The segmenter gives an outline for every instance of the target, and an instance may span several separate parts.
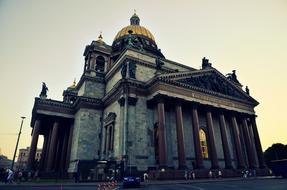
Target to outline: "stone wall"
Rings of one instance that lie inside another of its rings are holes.
[[[156,69],[148,67],[138,64],[137,63],[136,72],[136,78],[137,80],[145,82],[151,79],[155,76]]]
[[[108,93],[114,86],[122,77],[121,75],[121,71],[119,70],[113,74],[114,75],[110,77],[106,84],[106,93]]]
[[[102,98],[104,96],[105,90],[105,86],[104,84],[99,82],[91,81],[86,80],[83,84],[79,90],[78,95],[79,96],[84,96],[94,98]]]
[[[137,166],[138,170],[147,170],[147,167],[154,164],[154,152],[150,142],[153,137],[153,124],[154,124],[153,120],[152,113],[148,111],[146,103],[146,99],[143,97],[139,97],[135,106],[129,105],[129,111],[128,116],[129,120],[127,142],[127,153],[129,156],[129,161],[128,161],[131,166]],[[152,117],[148,119],[148,115]]]
[[[71,155],[71,159],[70,157],[71,162],[75,161],[76,160],[90,160],[97,159],[99,158],[98,153],[100,149],[100,140],[99,136],[100,130],[101,125],[100,124],[101,111],[97,110],[85,109],[79,109],[75,116],[73,136],[72,142]],[[74,165],[70,164],[69,172],[73,172],[76,169]]]

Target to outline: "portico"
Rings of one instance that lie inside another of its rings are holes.
[[[31,147],[28,159],[28,164],[27,168],[34,171],[39,170],[40,173],[50,173],[59,172],[63,174],[67,171],[69,161],[69,157],[71,149],[71,146],[69,146],[68,142],[71,142],[73,131],[73,116],[68,117],[68,111],[66,114],[62,113],[58,113],[58,116],[51,115],[51,112],[46,108],[51,107],[44,103],[46,102],[40,99],[36,99],[36,107],[34,107],[32,123],[33,127],[32,138],[30,147]],[[44,140],[42,148],[42,155],[39,163],[36,163],[34,159],[35,157],[35,151],[38,144],[38,140],[40,135],[42,135]],[[55,113],[59,111],[54,110]],[[58,103],[54,101],[53,103]],[[57,105],[60,106],[60,104]]]
[[[233,168],[232,161],[230,154],[230,143],[227,139],[226,122],[230,123],[229,127],[232,134],[236,152],[236,157],[233,159],[234,167],[240,169],[245,168],[249,168],[251,169],[259,167],[257,158],[254,157],[255,150],[251,149],[258,146],[255,144],[251,144],[251,138],[248,131],[245,129],[251,128],[251,124],[247,126],[247,121],[251,121],[256,116],[250,114],[238,112],[208,105],[201,104],[198,102],[187,101],[176,97],[169,97],[165,95],[157,95],[154,99],[158,115],[159,135],[159,141],[158,143],[160,152],[159,153],[160,166],[167,166],[168,155],[165,150],[168,142],[166,140],[165,113],[164,108],[168,105],[170,108],[175,110],[177,136],[178,164],[178,169],[184,169],[186,166],[185,162],[186,158],[185,151],[187,151],[184,142],[185,137],[183,127],[190,127],[193,132],[194,146],[192,147],[195,151],[195,155],[194,160],[196,164],[194,169],[222,169],[224,168],[229,169]],[[211,156],[206,160],[209,160],[211,164],[211,168],[205,168],[203,165],[202,149],[199,138],[199,129],[200,131],[198,110],[206,116],[206,126],[207,130],[209,154]],[[192,123],[191,127],[183,124],[182,108],[184,104],[184,110],[189,110]],[[223,152],[224,167],[219,167],[218,162],[217,150],[218,146],[214,145],[220,141],[221,141],[221,148]],[[214,129],[214,118],[219,121],[219,125],[220,133],[220,139],[215,140]],[[246,146],[247,152],[248,162],[245,162],[242,146]],[[244,136],[245,143],[241,142],[241,136]],[[242,128],[243,133],[240,133],[240,128]]]

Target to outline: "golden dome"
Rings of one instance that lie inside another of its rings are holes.
[[[114,40],[114,41],[124,36],[128,36],[129,35],[129,31],[132,31],[131,35],[138,35],[143,36],[155,42],[154,36],[153,36],[149,30],[142,26],[140,26],[140,20],[136,13],[134,13],[132,17],[130,19],[130,25],[123,28],[118,32]]]
[[[120,30],[117,34],[114,40],[114,41],[124,36],[125,36],[129,35],[128,31],[131,30],[133,35],[140,35],[145,37],[153,41],[154,43],[155,41],[154,37],[149,30],[142,26],[138,25],[130,25],[128,26],[127,26]]]

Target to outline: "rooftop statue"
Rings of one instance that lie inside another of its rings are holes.
[[[227,80],[228,78],[229,80],[239,84],[241,83],[237,80],[236,71],[237,70],[232,70],[232,73],[229,73],[225,76],[227,76]]]
[[[205,56],[202,60],[202,69],[203,69],[211,68],[212,67],[212,63],[209,62],[209,59],[206,59]]]
[[[247,85],[245,89],[246,93],[246,94],[250,95],[250,92],[248,87]]]
[[[45,82],[42,82],[42,89],[40,94],[40,98],[41,98],[45,99],[47,96],[48,87],[46,86]]]

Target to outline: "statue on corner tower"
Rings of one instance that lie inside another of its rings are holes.
[[[48,88],[45,83],[46,82],[42,82],[42,89],[40,94],[40,98],[42,99],[46,99],[47,98],[47,94]]]

